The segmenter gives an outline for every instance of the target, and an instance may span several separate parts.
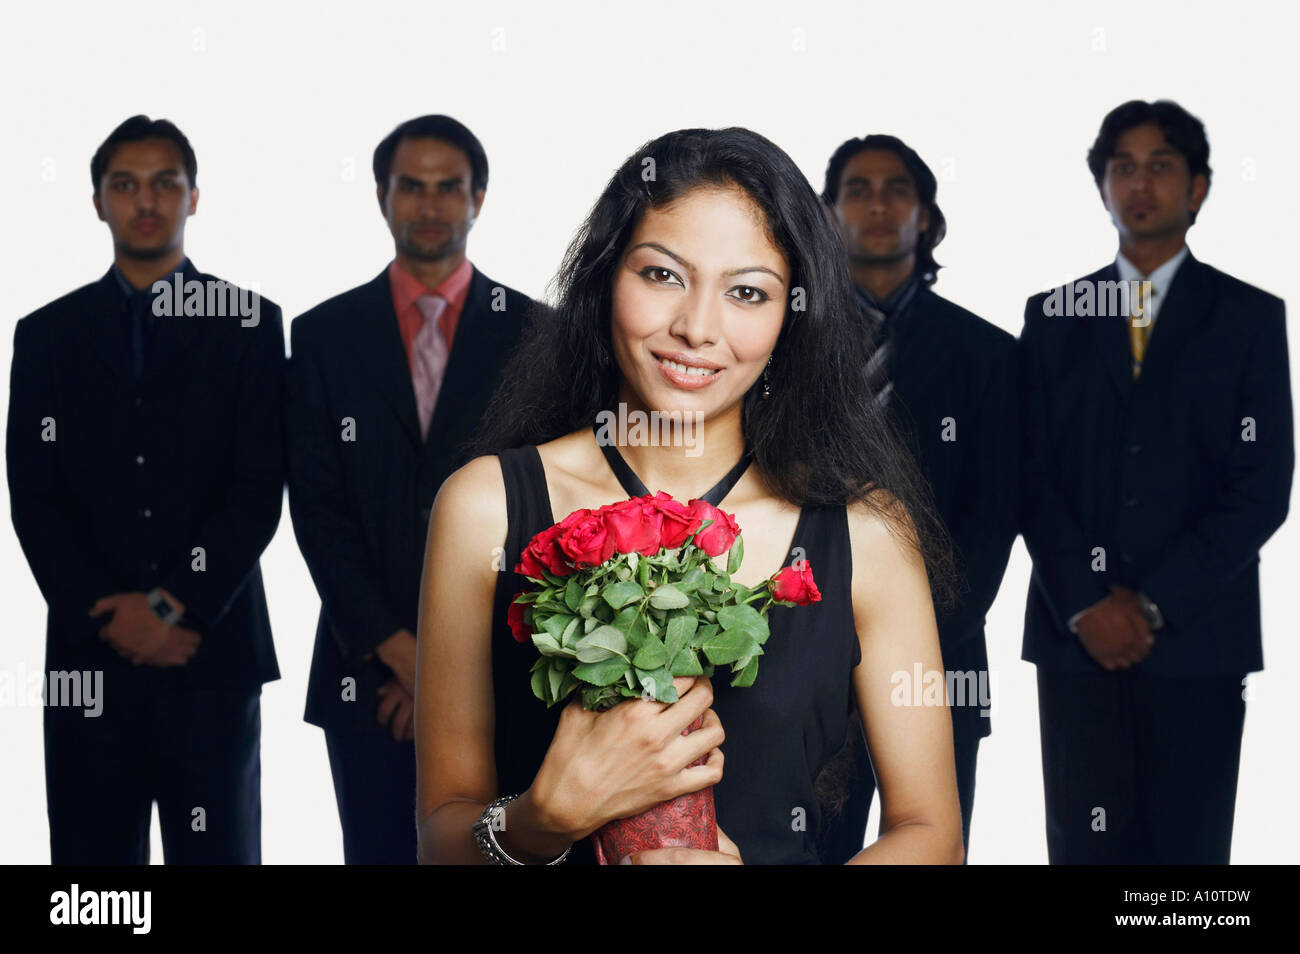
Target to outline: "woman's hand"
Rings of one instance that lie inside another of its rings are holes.
[[[723,756],[719,747],[725,736],[718,715],[709,707],[714,698],[708,678],[677,677],[674,681],[680,700],[670,705],[643,699],[629,700],[603,712],[588,712],[576,699],[563,711],[556,733],[530,790],[533,801],[547,819],[547,828],[566,832],[575,841],[590,834],[609,820],[634,816],[662,802],[714,785],[722,778]],[[686,735],[681,734],[699,716],[703,715],[702,727]],[[706,763],[688,768],[695,759],[707,756]]]
[[[698,865],[721,864],[739,865],[743,863],[738,846],[718,826],[719,849],[715,851],[675,847],[645,850],[624,857],[620,864],[677,864]]]

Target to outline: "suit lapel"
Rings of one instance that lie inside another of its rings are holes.
[[[123,332],[124,324],[124,314],[128,308],[127,300],[118,286],[111,267],[96,285],[96,307],[80,318],[87,323],[86,334],[92,349],[106,367],[118,378],[130,379],[130,360],[128,344]]]
[[[357,323],[355,343],[375,388],[396,414],[407,437],[417,449],[423,444],[419,426],[418,412],[410,367],[395,310],[388,273],[386,268],[364,288],[364,299],[358,315],[354,319]]]
[[[1150,380],[1153,373],[1159,378],[1192,336],[1194,331],[1214,305],[1214,290],[1210,270],[1189,253],[1175,274],[1152,327],[1139,384]]]
[[[238,317],[222,318],[211,316],[185,316],[183,309],[180,314],[155,316],[155,329],[149,355],[142,376],[142,382],[161,377],[174,376],[182,367],[182,362],[206,328],[193,323],[214,320],[238,321]],[[179,304],[183,308],[187,296],[185,285],[192,281],[203,283],[208,276],[203,276],[187,258],[182,275],[181,300]],[[175,281],[173,273],[164,277],[170,287]],[[207,291],[205,285],[203,291],[203,309],[207,308]],[[175,294],[169,291],[163,295]],[[229,307],[228,297],[225,307]],[[173,309],[178,304],[173,301]]]
[[[1096,358],[1102,364],[1121,398],[1126,402],[1130,400],[1133,387],[1132,370],[1132,350],[1128,332],[1129,319],[1125,316],[1070,317],[1063,320],[1091,322],[1095,329],[1094,340],[1097,351]],[[1119,282],[1118,269],[1113,262],[1083,281],[1093,282],[1094,304],[1100,296],[1098,282]]]

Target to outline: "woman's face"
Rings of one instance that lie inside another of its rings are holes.
[[[612,341],[615,359],[623,376],[624,399],[637,401],[645,410],[701,412],[705,420],[738,403],[760,375],[779,335],[789,293],[789,266],[783,254],[768,240],[760,209],[738,188],[698,187],[662,209],[648,209],[631,238],[614,277],[612,300]]]

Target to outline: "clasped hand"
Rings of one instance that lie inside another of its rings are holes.
[[[99,598],[91,608],[88,615],[92,617],[111,612],[111,618],[99,629],[99,637],[107,642],[122,656],[136,665],[145,664],[158,667],[172,667],[185,665],[198,650],[201,638],[197,632],[185,627],[165,623],[152,609],[145,594],[141,592],[115,594]]]
[[[1092,608],[1079,619],[1076,625],[1079,637],[1085,649],[1096,662],[1108,671],[1127,669],[1145,659],[1156,642],[1146,618],[1139,607],[1136,591],[1112,583],[1110,596]]]

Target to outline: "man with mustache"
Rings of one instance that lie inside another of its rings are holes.
[[[1262,668],[1258,551],[1285,519],[1295,461],[1284,302],[1195,259],[1185,242],[1210,186],[1209,146],[1202,123],[1176,103],[1130,101],[1105,116],[1087,162],[1119,238],[1115,262],[1061,289],[1029,298],[1019,345],[1025,410],[1022,531],[1033,562],[1022,657],[1037,665],[1048,853],[1052,864],[1228,864],[1248,674]]]
[[[135,115],[113,130],[91,160],[94,208],[113,236],[114,263],[102,277],[21,319],[16,327],[7,436],[7,463],[14,527],[48,607],[46,669],[79,675],[102,672],[102,712],[48,702],[43,714],[51,859],[54,864],[147,864],[152,803],[157,802],[166,863],[260,863],[260,685],[279,676],[258,560],[279,524],[284,488],[282,395],[285,355],[280,308],[197,270],[184,253],[184,229],[198,202],[196,155],[184,134],[171,122]],[[179,282],[187,292],[180,312],[172,293]],[[229,310],[252,300],[250,315]]]
[[[954,605],[936,608],[952,720],[956,775],[967,855],[974,796],[976,759],[980,740],[990,733],[990,687],[984,628],[985,615],[996,597],[1016,533],[1017,417],[1013,336],[932,291],[939,267],[932,253],[946,233],[946,222],[936,200],[937,180],[926,163],[906,144],[892,135],[871,135],[843,143],[828,163],[823,198],[845,243],[850,268],[863,305],[863,320],[872,323],[878,342],[867,376],[907,440],[934,496],[935,505],[951,538],[965,583]],[[842,811],[831,815],[821,840],[826,863],[840,863],[862,848],[875,782],[860,725],[854,724],[846,750],[832,764],[849,795]]]
[[[418,597],[427,525],[434,497],[446,475],[465,462],[464,448],[473,435],[532,302],[522,294],[485,276],[466,257],[467,238],[486,196],[489,162],[473,132],[450,116],[428,115],[398,125],[375,149],[373,165],[378,203],[395,243],[395,258],[375,279],[320,304],[292,322],[288,396],[289,502],[295,534],[321,599],[305,719],[324,729],[341,821],[346,864],[415,864],[416,851],[413,721]],[[467,541],[466,557],[509,563],[485,541]]]

